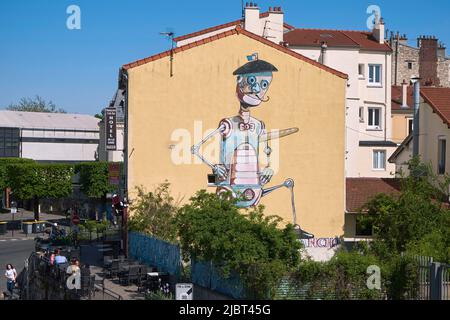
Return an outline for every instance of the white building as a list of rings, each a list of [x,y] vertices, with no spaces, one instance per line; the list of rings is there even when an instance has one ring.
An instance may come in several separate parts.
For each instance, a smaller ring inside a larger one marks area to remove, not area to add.
[[[0,110],[0,158],[17,157],[31,159],[41,162],[75,162],[96,161],[99,141],[99,129],[98,124],[100,120],[90,115],[51,113],[20,112]]]
[[[372,32],[362,31],[354,31],[307,29],[297,29],[284,22],[284,14],[281,7],[270,8],[268,12],[261,14],[258,6],[251,3],[244,10],[244,20],[238,20],[176,38],[177,46],[181,46],[210,37],[240,25],[247,30],[274,42],[278,44],[282,44],[292,50],[305,56],[349,75],[347,95],[346,142],[346,177],[353,177],[391,178],[395,176],[395,164],[388,163],[388,159],[398,147],[392,140],[391,101],[392,50],[385,40],[385,26],[382,19],[378,19]]]

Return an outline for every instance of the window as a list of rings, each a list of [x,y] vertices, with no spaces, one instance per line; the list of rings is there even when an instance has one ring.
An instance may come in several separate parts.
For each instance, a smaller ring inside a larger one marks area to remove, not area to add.
[[[408,64],[408,69],[411,70],[412,70],[413,66],[413,63],[411,62],[406,63]]]
[[[368,128],[374,130],[381,130],[381,109],[379,108],[369,108],[368,111]]]
[[[359,64],[358,67],[358,72],[359,78],[365,78],[365,65],[363,64]]]
[[[377,150],[373,151],[373,169],[376,170],[385,170],[386,168],[386,151],[384,150]]]
[[[364,121],[364,107],[360,107],[359,110],[359,120],[362,124]]]
[[[374,86],[381,86],[382,84],[382,72],[381,65],[369,65],[369,85]]]
[[[356,219],[356,231],[355,235],[358,237],[359,236],[364,237],[373,236],[373,226],[372,222],[367,221],[367,219],[363,219],[361,216],[357,216]]]
[[[409,118],[407,119],[408,123],[408,135],[413,134],[414,120],[415,119]]]
[[[20,130],[17,128],[0,128],[0,158],[4,158],[19,157],[20,137]]]
[[[444,138],[439,138],[438,143],[438,174],[443,175],[445,174],[446,170],[446,139]]]

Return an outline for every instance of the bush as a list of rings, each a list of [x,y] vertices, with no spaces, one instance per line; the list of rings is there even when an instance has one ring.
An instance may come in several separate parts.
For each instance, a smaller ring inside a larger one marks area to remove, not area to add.
[[[144,188],[140,187],[137,188],[137,196],[130,208],[131,214],[128,224],[129,231],[141,232],[169,242],[176,242],[177,238],[177,228],[175,220],[176,214],[178,209],[178,205],[170,194],[170,184],[166,182],[160,185],[152,192],[146,192]]]
[[[264,216],[262,206],[251,210],[244,210],[244,215],[235,204],[235,200],[225,200],[230,197],[220,198],[203,190],[191,199],[190,203],[180,209],[177,219],[181,249],[186,260],[191,258],[197,261],[210,261],[221,269],[224,278],[230,276],[232,272],[237,272],[244,284],[248,297],[254,299],[265,299],[274,297],[277,285],[287,271],[297,266],[300,260],[299,250],[301,246],[297,239],[292,224],[280,229],[281,218],[274,216]]]

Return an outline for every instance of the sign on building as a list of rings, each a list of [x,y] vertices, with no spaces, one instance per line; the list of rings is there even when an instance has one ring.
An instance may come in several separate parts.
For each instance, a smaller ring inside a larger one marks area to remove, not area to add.
[[[193,284],[181,283],[180,284],[176,284],[176,300],[193,300]]]
[[[117,149],[117,120],[116,109],[114,108],[106,108],[105,113],[105,117],[106,139],[106,151],[116,151]]]
[[[109,163],[108,166],[108,172],[109,184],[119,186],[120,184],[120,164],[118,163]]]

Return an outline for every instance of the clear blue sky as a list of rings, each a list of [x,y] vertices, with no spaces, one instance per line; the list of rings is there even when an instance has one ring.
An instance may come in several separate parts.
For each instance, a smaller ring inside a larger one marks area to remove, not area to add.
[[[98,113],[112,97],[117,86],[117,75],[121,65],[168,49],[171,43],[158,33],[173,30],[178,36],[208,27],[238,19],[241,15],[241,0],[224,0],[220,1],[206,0],[181,1],[173,0],[162,1],[142,0],[0,0],[0,109],[24,97],[31,97],[37,94],[70,112],[93,114]],[[450,46],[450,0],[408,1],[366,0],[314,1],[286,0],[262,0],[257,2],[264,11],[270,6],[282,6],[286,14],[286,22],[298,27],[366,30],[367,17],[366,10],[371,3],[380,6],[388,29],[407,34],[412,41],[420,34],[434,35]],[[81,30],[70,30],[66,29],[67,7],[73,4],[81,7]]]

